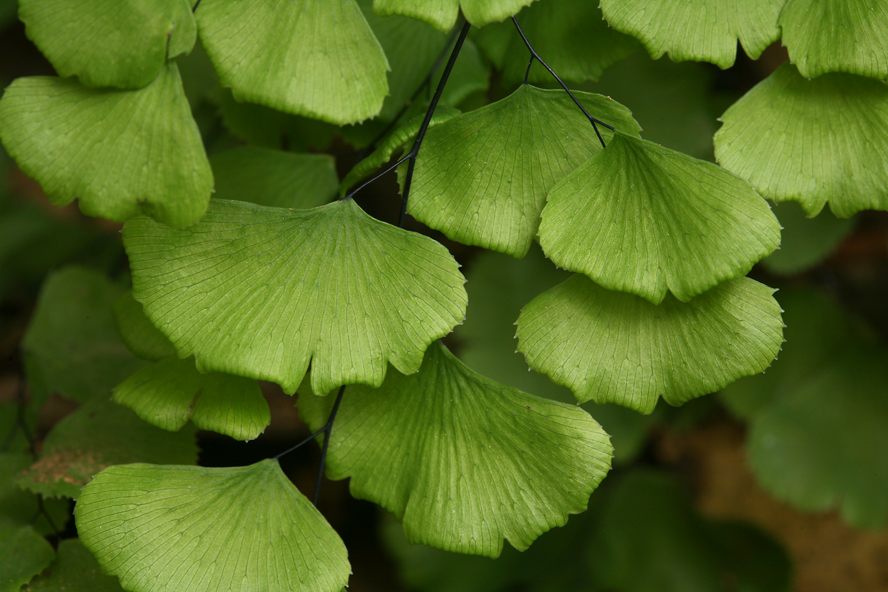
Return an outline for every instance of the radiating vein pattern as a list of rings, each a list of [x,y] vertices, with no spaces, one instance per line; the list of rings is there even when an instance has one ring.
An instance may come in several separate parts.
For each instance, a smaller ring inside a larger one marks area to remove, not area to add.
[[[381,16],[399,14],[425,21],[442,31],[449,31],[455,24],[460,8],[468,22],[477,27],[481,27],[487,24],[503,20],[507,17],[515,14],[535,0],[374,0],[373,7]]]
[[[774,290],[746,278],[728,281],[685,303],[668,296],[659,306],[630,294],[604,290],[580,273],[541,295],[524,308],[518,320],[518,347],[531,367],[572,390],[579,402],[615,403],[646,413],[652,412],[660,396],[671,405],[679,405],[696,397],[713,392],[741,377],[764,371],[776,357],[783,343],[781,309],[772,295]]]
[[[113,466],[101,472],[84,490],[74,510],[79,536],[106,572],[118,576],[124,589],[134,592],[250,592],[261,589],[288,592],[336,592],[347,583],[350,569],[344,544],[323,517],[284,475],[276,461],[266,460],[247,467],[219,468],[137,464]]]
[[[338,413],[328,455],[328,475],[335,480],[349,477],[352,495],[378,503],[401,519],[409,541],[458,552],[498,557],[505,539],[522,551],[543,532],[566,523],[568,515],[585,511],[589,496],[609,470],[612,451],[609,439],[599,425],[583,409],[530,395],[488,379],[468,369],[440,344],[431,345],[419,373],[406,376],[390,372],[382,388],[349,387]],[[300,412],[314,430],[326,422],[332,398],[301,394],[299,401]]]
[[[404,373],[417,371],[428,343],[443,336],[464,319],[467,299],[458,265],[443,246],[433,240],[369,218],[351,199],[309,210],[286,210],[236,202],[214,201],[205,219],[187,230],[175,231],[143,217],[131,220],[124,228],[124,240],[133,271],[134,295],[144,306],[147,317],[172,341],[181,357],[194,355],[198,368],[275,381],[292,394],[312,362],[312,389],[324,394],[345,383],[381,384],[389,362]]]

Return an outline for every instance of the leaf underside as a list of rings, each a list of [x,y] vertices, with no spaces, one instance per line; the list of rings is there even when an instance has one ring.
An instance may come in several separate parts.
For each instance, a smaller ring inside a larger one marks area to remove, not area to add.
[[[86,487],[75,509],[76,524],[83,544],[92,552],[105,572],[119,577],[123,588],[132,592],[197,592],[275,590],[286,592],[338,592],[347,582],[350,569],[344,544],[323,517],[284,475],[276,461],[266,460],[247,467],[215,468],[137,464],[116,466],[104,470]]]
[[[646,414],[652,412],[660,396],[670,405],[680,405],[696,397],[713,392],[744,376],[764,371],[777,355],[783,342],[781,310],[772,295],[774,290],[746,278],[727,281],[686,303],[667,297],[659,306],[630,294],[604,290],[580,273],[539,296],[524,308],[517,322],[518,347],[531,367],[572,390],[579,402],[616,403]]]
[[[525,6],[531,4],[535,0],[374,0],[373,7],[380,16],[387,16],[397,14],[414,18],[427,22],[439,30],[445,32],[451,30],[456,23],[457,15],[461,10],[467,21],[477,27],[502,20],[517,13]]]
[[[379,503],[402,521],[408,540],[452,551],[496,557],[501,553],[504,538],[521,551],[543,532],[566,523],[568,515],[585,511],[589,496],[609,470],[613,450],[604,431],[586,412],[574,406],[543,399],[494,382],[468,369],[440,344],[432,344],[418,373],[407,376],[391,372],[380,389],[351,385],[344,395],[328,450],[328,475],[335,480],[349,477],[352,495]],[[298,399],[300,411],[313,430],[326,423],[333,397],[316,397],[306,393]]]
[[[371,219],[351,199],[310,210],[287,210],[214,200],[206,217],[199,224],[179,232],[140,216],[124,226],[124,243],[133,269],[134,293],[154,325],[171,339],[180,357],[195,356],[198,370],[222,372],[277,382],[291,394],[301,382],[311,359],[313,390],[324,393],[350,383],[382,384],[389,361],[402,373],[416,372],[429,343],[443,336],[464,319],[467,300],[459,267],[444,247],[432,239]]]

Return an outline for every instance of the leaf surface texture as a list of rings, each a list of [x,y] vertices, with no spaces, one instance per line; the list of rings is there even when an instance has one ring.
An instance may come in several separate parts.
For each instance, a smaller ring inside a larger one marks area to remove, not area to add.
[[[468,22],[477,27],[481,27],[492,22],[500,21],[515,14],[535,0],[374,0],[373,6],[376,12],[382,16],[397,14],[411,17],[427,22],[441,31],[449,31],[456,23],[457,16],[460,9]]]

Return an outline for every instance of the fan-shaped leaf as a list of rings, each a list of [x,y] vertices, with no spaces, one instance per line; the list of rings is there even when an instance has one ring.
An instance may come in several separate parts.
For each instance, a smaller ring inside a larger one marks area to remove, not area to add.
[[[0,103],[0,135],[5,146],[25,173],[37,180],[53,203],[64,206],[79,197],[81,210],[87,214],[122,221],[140,212],[147,213],[170,226],[183,227],[194,223],[204,214],[212,190],[213,180],[199,131],[192,117],[175,64],[169,64],[149,86],[136,91],[125,91],[87,88],[70,79],[43,77],[18,78],[6,91]]]
[[[673,0],[601,0],[601,8],[605,18],[612,27],[640,39],[652,57],[659,58],[667,51],[674,61],[694,60],[711,62],[724,69],[734,64],[738,39],[751,59],[757,59],[765,48],[780,37],[777,19],[786,0],[721,0],[677,2]]]
[[[431,345],[419,373],[408,376],[390,372],[381,389],[349,386],[339,409],[328,452],[328,475],[335,480],[351,476],[350,488],[354,496],[377,502],[401,519],[409,540],[453,551],[497,557],[501,551],[504,538],[521,551],[543,532],[566,523],[569,514],[584,512],[589,496],[609,470],[612,450],[606,434],[590,416],[576,407],[532,396],[482,377],[459,362],[442,344]],[[299,397],[300,412],[313,429],[326,423],[333,399],[308,396]]]
[[[584,273],[604,287],[634,293],[658,305],[669,292],[684,302],[722,282],[745,275],[758,260],[775,250],[780,242],[780,227],[768,204],[748,183],[717,166],[636,138],[617,133],[606,149],[586,162],[557,184],[548,195],[539,230],[539,241],[546,255],[559,266]]]
[[[265,105],[285,112],[313,117],[338,124],[354,123],[378,114],[388,90],[386,79],[388,64],[383,51],[354,0],[323,2],[308,0],[255,0],[251,2],[232,0],[203,0],[195,13],[200,31],[201,41],[214,64],[222,84],[231,87],[235,98]]]
[[[509,97],[441,124],[427,134],[416,164],[407,211],[415,218],[455,240],[523,258],[536,234],[546,194],[555,183],[601,149],[593,128],[566,93],[523,85]],[[574,93],[592,115],[626,132],[637,133],[640,128],[623,106],[600,95]],[[606,140],[613,134],[602,128]]]
[[[141,0],[122,2],[118,0],[19,0],[19,18],[25,23],[27,35],[51,62],[61,77],[76,76],[86,86],[108,86],[131,89],[140,88],[150,84],[162,70],[167,60],[190,51],[196,39],[196,26],[189,3],[185,0]]]
[[[28,525],[22,525],[0,518],[0,592],[17,592],[34,577],[50,565],[55,556],[55,552],[48,542],[32,527]]]
[[[816,0],[787,0],[778,21],[782,29],[782,44],[788,48],[790,60],[806,78],[813,78],[829,72],[845,72],[884,80],[888,75],[888,4],[868,0],[833,0],[829,2],[820,2]]]
[[[155,326],[170,337],[181,357],[195,355],[199,370],[223,372],[278,382],[288,392],[294,392],[312,361],[312,389],[326,393],[343,384],[359,382],[379,386],[390,361],[400,372],[415,373],[430,342],[450,332],[464,317],[466,296],[458,266],[443,246],[433,240],[371,219],[350,199],[311,210],[286,210],[215,200],[203,221],[188,230],[175,231],[144,217],[133,219],[124,227],[124,240],[133,270],[134,294]]]
[[[43,574],[33,579],[28,585],[27,592],[124,592],[116,578],[103,573],[95,559],[77,538],[60,541],[57,561]]]
[[[215,198],[251,202],[261,205],[302,209],[312,208],[326,203],[335,196],[338,183],[333,156],[323,154],[302,154],[249,146],[243,146],[216,153],[210,159],[216,181]]]
[[[218,432],[240,440],[252,440],[259,436],[270,422],[270,409],[255,380],[221,373],[201,374],[196,370],[192,359],[167,358],[134,374],[115,389],[113,400],[131,409],[142,419],[165,430],[178,431],[191,419],[198,428]]]
[[[455,25],[458,13],[461,10],[465,17],[472,25],[480,27],[493,22],[500,21],[519,12],[521,8],[529,4],[535,0],[374,0],[373,6],[377,13],[383,16],[398,14],[422,20],[442,31],[448,31]]]
[[[92,552],[105,572],[118,576],[124,589],[134,592],[197,592],[273,590],[284,592],[337,592],[346,584],[350,570],[345,546],[324,518],[284,475],[276,461],[266,460],[247,467],[215,468],[137,464],[111,467],[101,472],[85,489],[75,508],[76,524],[83,544]]]
[[[888,159],[888,88],[884,82],[845,74],[827,74],[810,81],[803,78],[790,64],[784,64],[727,110],[722,117],[724,124],[714,137],[716,158],[725,168],[750,181],[763,196],[778,202],[791,200],[799,202],[809,216],[815,216],[829,200],[832,212],[842,218],[865,209],[888,209],[888,177],[884,173],[884,164]]]
[[[525,307],[518,319],[518,347],[532,368],[548,375],[557,383],[571,388],[579,401],[612,402],[646,413],[653,411],[659,396],[673,406],[717,390],[741,377],[765,370],[776,356],[783,341],[780,308],[772,296],[773,290],[746,278],[725,282],[687,303],[680,302],[669,296],[658,306],[633,295],[605,290],[578,273],[565,282],[539,296]]]
[[[130,290],[118,298],[113,304],[113,313],[117,328],[121,338],[129,350],[141,358],[153,361],[157,361],[175,355],[175,349],[169,339],[153,326],[144,313],[142,305],[133,298]]]

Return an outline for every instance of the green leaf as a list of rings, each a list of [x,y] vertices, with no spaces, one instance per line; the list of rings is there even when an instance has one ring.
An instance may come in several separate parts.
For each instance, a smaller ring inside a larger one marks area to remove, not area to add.
[[[684,303],[725,280],[743,277],[758,260],[776,250],[780,240],[780,226],[766,201],[745,181],[712,164],[684,155],[644,140],[617,133],[606,148],[555,185],[549,193],[539,229],[539,241],[545,253],[558,266],[583,273],[605,288],[634,293],[658,305],[669,292]]]
[[[103,574],[95,559],[77,538],[60,541],[58,549],[58,558],[48,571],[32,580],[27,588],[27,592],[123,592],[117,578]]]
[[[118,403],[130,408],[141,418],[151,424],[165,430],[178,431],[191,419],[198,428],[228,435],[239,440],[252,440],[259,436],[270,422],[270,409],[255,380],[219,373],[201,374],[196,370],[192,359],[167,358],[134,374],[115,389],[114,400]]]
[[[609,27],[602,17],[601,11],[595,3],[572,0],[546,0],[531,4],[521,12],[518,18],[526,35],[535,49],[563,80],[578,82],[599,78],[607,67],[623,59],[639,47],[636,40]],[[513,24],[509,20],[482,28],[475,37],[479,45],[503,72],[504,80],[515,83],[523,81],[528,64],[528,51]],[[550,73],[536,63],[530,70],[529,81],[533,83],[545,83],[553,80]]]
[[[214,64],[222,84],[231,87],[236,99],[258,103],[282,111],[316,118],[338,124],[354,123],[378,114],[388,90],[385,74],[389,67],[386,57],[355,1],[319,2],[307,0],[258,0],[251,2],[232,0],[203,0],[195,13],[202,43]]]
[[[497,383],[474,372],[457,360],[442,344],[430,346],[420,372],[407,376],[390,372],[381,389],[349,386],[339,409],[328,450],[328,475],[333,479],[351,478],[350,487],[353,496],[377,502],[402,520],[408,540],[452,551],[497,557],[506,538],[516,549],[524,550],[543,532],[566,523],[569,515],[585,511],[589,496],[609,470],[612,451],[607,435],[588,414],[574,406],[543,399]],[[303,395],[297,400],[301,415],[314,430],[325,424],[334,398]]]
[[[175,64],[170,64],[149,86],[137,91],[127,91],[87,88],[70,79],[43,77],[19,78],[8,88],[0,101],[0,138],[25,173],[39,182],[51,201],[57,205],[65,205],[79,197],[81,210],[86,214],[121,221],[142,211],[171,226],[184,227],[202,218],[210,197],[213,181],[199,132],[191,114]]]
[[[464,244],[477,245],[521,258],[526,254],[536,234],[546,194],[555,183],[602,148],[590,123],[565,93],[523,85],[509,97],[477,110],[455,117],[428,132],[417,160],[407,209],[416,219]],[[640,129],[625,107],[602,96],[577,92],[576,96],[592,115],[620,129],[637,134]],[[606,141],[613,135],[609,130],[601,128]]]
[[[144,217],[131,220],[124,226],[124,241],[133,271],[134,294],[155,326],[170,337],[181,357],[194,355],[200,371],[218,371],[278,382],[290,394],[300,383],[311,359],[313,389],[324,394],[343,384],[359,382],[379,386],[385,375],[388,361],[403,373],[415,373],[430,342],[449,333],[465,317],[466,295],[458,265],[443,246],[429,238],[394,227],[371,218],[349,199],[310,210],[286,210],[215,200],[203,221],[188,230],[175,231]]]
[[[196,26],[189,3],[185,0],[139,0],[124,2],[117,0],[19,0],[19,18],[25,23],[27,35],[50,61],[61,77],[77,76],[84,85],[92,87],[108,86],[129,89],[141,88],[151,83],[162,70],[167,60],[191,51],[196,39]]]
[[[251,202],[261,205],[302,209],[312,208],[326,203],[335,196],[338,183],[334,158],[325,154],[300,154],[258,147],[242,146],[214,154],[210,159],[216,183],[214,198]]]
[[[156,361],[175,355],[175,349],[169,339],[153,326],[144,313],[142,305],[133,298],[131,291],[127,291],[115,300],[112,307],[115,322],[121,338],[129,350],[139,357],[147,360]]]
[[[844,72],[884,80],[888,75],[888,7],[884,3],[865,0],[834,0],[830,2],[821,2],[814,0],[787,0],[780,14],[778,22],[782,29],[782,43],[787,48],[790,60],[806,78],[813,78],[829,72]]]
[[[45,439],[38,461],[15,479],[18,485],[36,493],[51,497],[60,496],[78,498],[82,488],[97,473],[110,465],[142,461],[146,462],[194,464],[197,458],[194,429],[186,429],[174,435],[145,423],[131,411],[103,397],[95,397],[58,423]]]
[[[763,196],[778,202],[798,201],[809,217],[817,215],[828,201],[834,214],[843,218],[865,209],[888,209],[888,179],[882,170],[888,156],[888,88],[884,82],[845,74],[827,74],[812,80],[805,80],[790,64],[784,64],[727,110],[722,117],[724,124],[714,137],[716,158],[725,168],[750,181]]]
[[[55,552],[48,542],[30,526],[22,525],[0,518],[0,592],[17,592],[35,576],[49,566],[55,556]]]
[[[22,526],[33,526],[39,534],[49,534],[59,530],[63,530],[70,516],[67,500],[44,499],[42,505],[45,515],[41,510],[41,503],[35,494],[24,490],[14,483],[15,477],[33,463],[31,453],[12,453],[2,452],[0,456],[0,521],[4,521]]]
[[[84,491],[75,508],[77,527],[83,543],[95,556],[104,572],[119,576],[123,588],[132,592],[156,592],[163,590],[194,592],[273,590],[300,592],[338,592],[347,582],[350,571],[345,546],[324,518],[284,475],[276,460],[265,460],[247,467],[213,468],[138,464],[110,467],[98,475]]]
[[[760,262],[771,273],[779,275],[795,275],[813,268],[829,255],[854,228],[854,220],[837,218],[827,211],[812,219],[807,218],[798,204],[791,202],[776,205],[773,209],[782,226],[780,248]]]
[[[146,364],[131,354],[119,337],[112,314],[112,305],[124,291],[98,272],[80,267],[68,267],[49,275],[42,288],[36,309],[22,343],[25,365],[34,406],[39,407],[50,394],[57,393],[83,402],[95,396],[110,396],[111,391],[120,381]]]
[[[705,2],[676,2],[672,0],[601,0],[601,9],[607,22],[618,30],[638,38],[655,60],[668,51],[673,61],[691,60],[712,62],[724,70],[734,64],[738,40],[751,58],[757,59],[765,48],[780,37],[777,19],[786,0],[717,0]]]
[[[529,365],[572,390],[579,401],[612,402],[646,413],[653,411],[659,396],[672,405],[679,405],[699,396],[715,391],[741,377],[765,370],[777,354],[783,341],[780,308],[772,295],[774,290],[745,278],[725,282],[685,304],[669,296],[659,306],[630,294],[605,290],[584,276],[578,274],[528,303],[518,318],[518,349],[525,355]]]
[[[374,0],[373,6],[378,15],[385,16],[398,14],[418,19],[426,22],[441,31],[446,32],[453,28],[456,23],[458,12],[461,11],[467,20],[476,27],[481,27],[490,23],[500,21],[519,12],[524,7],[535,0]]]

